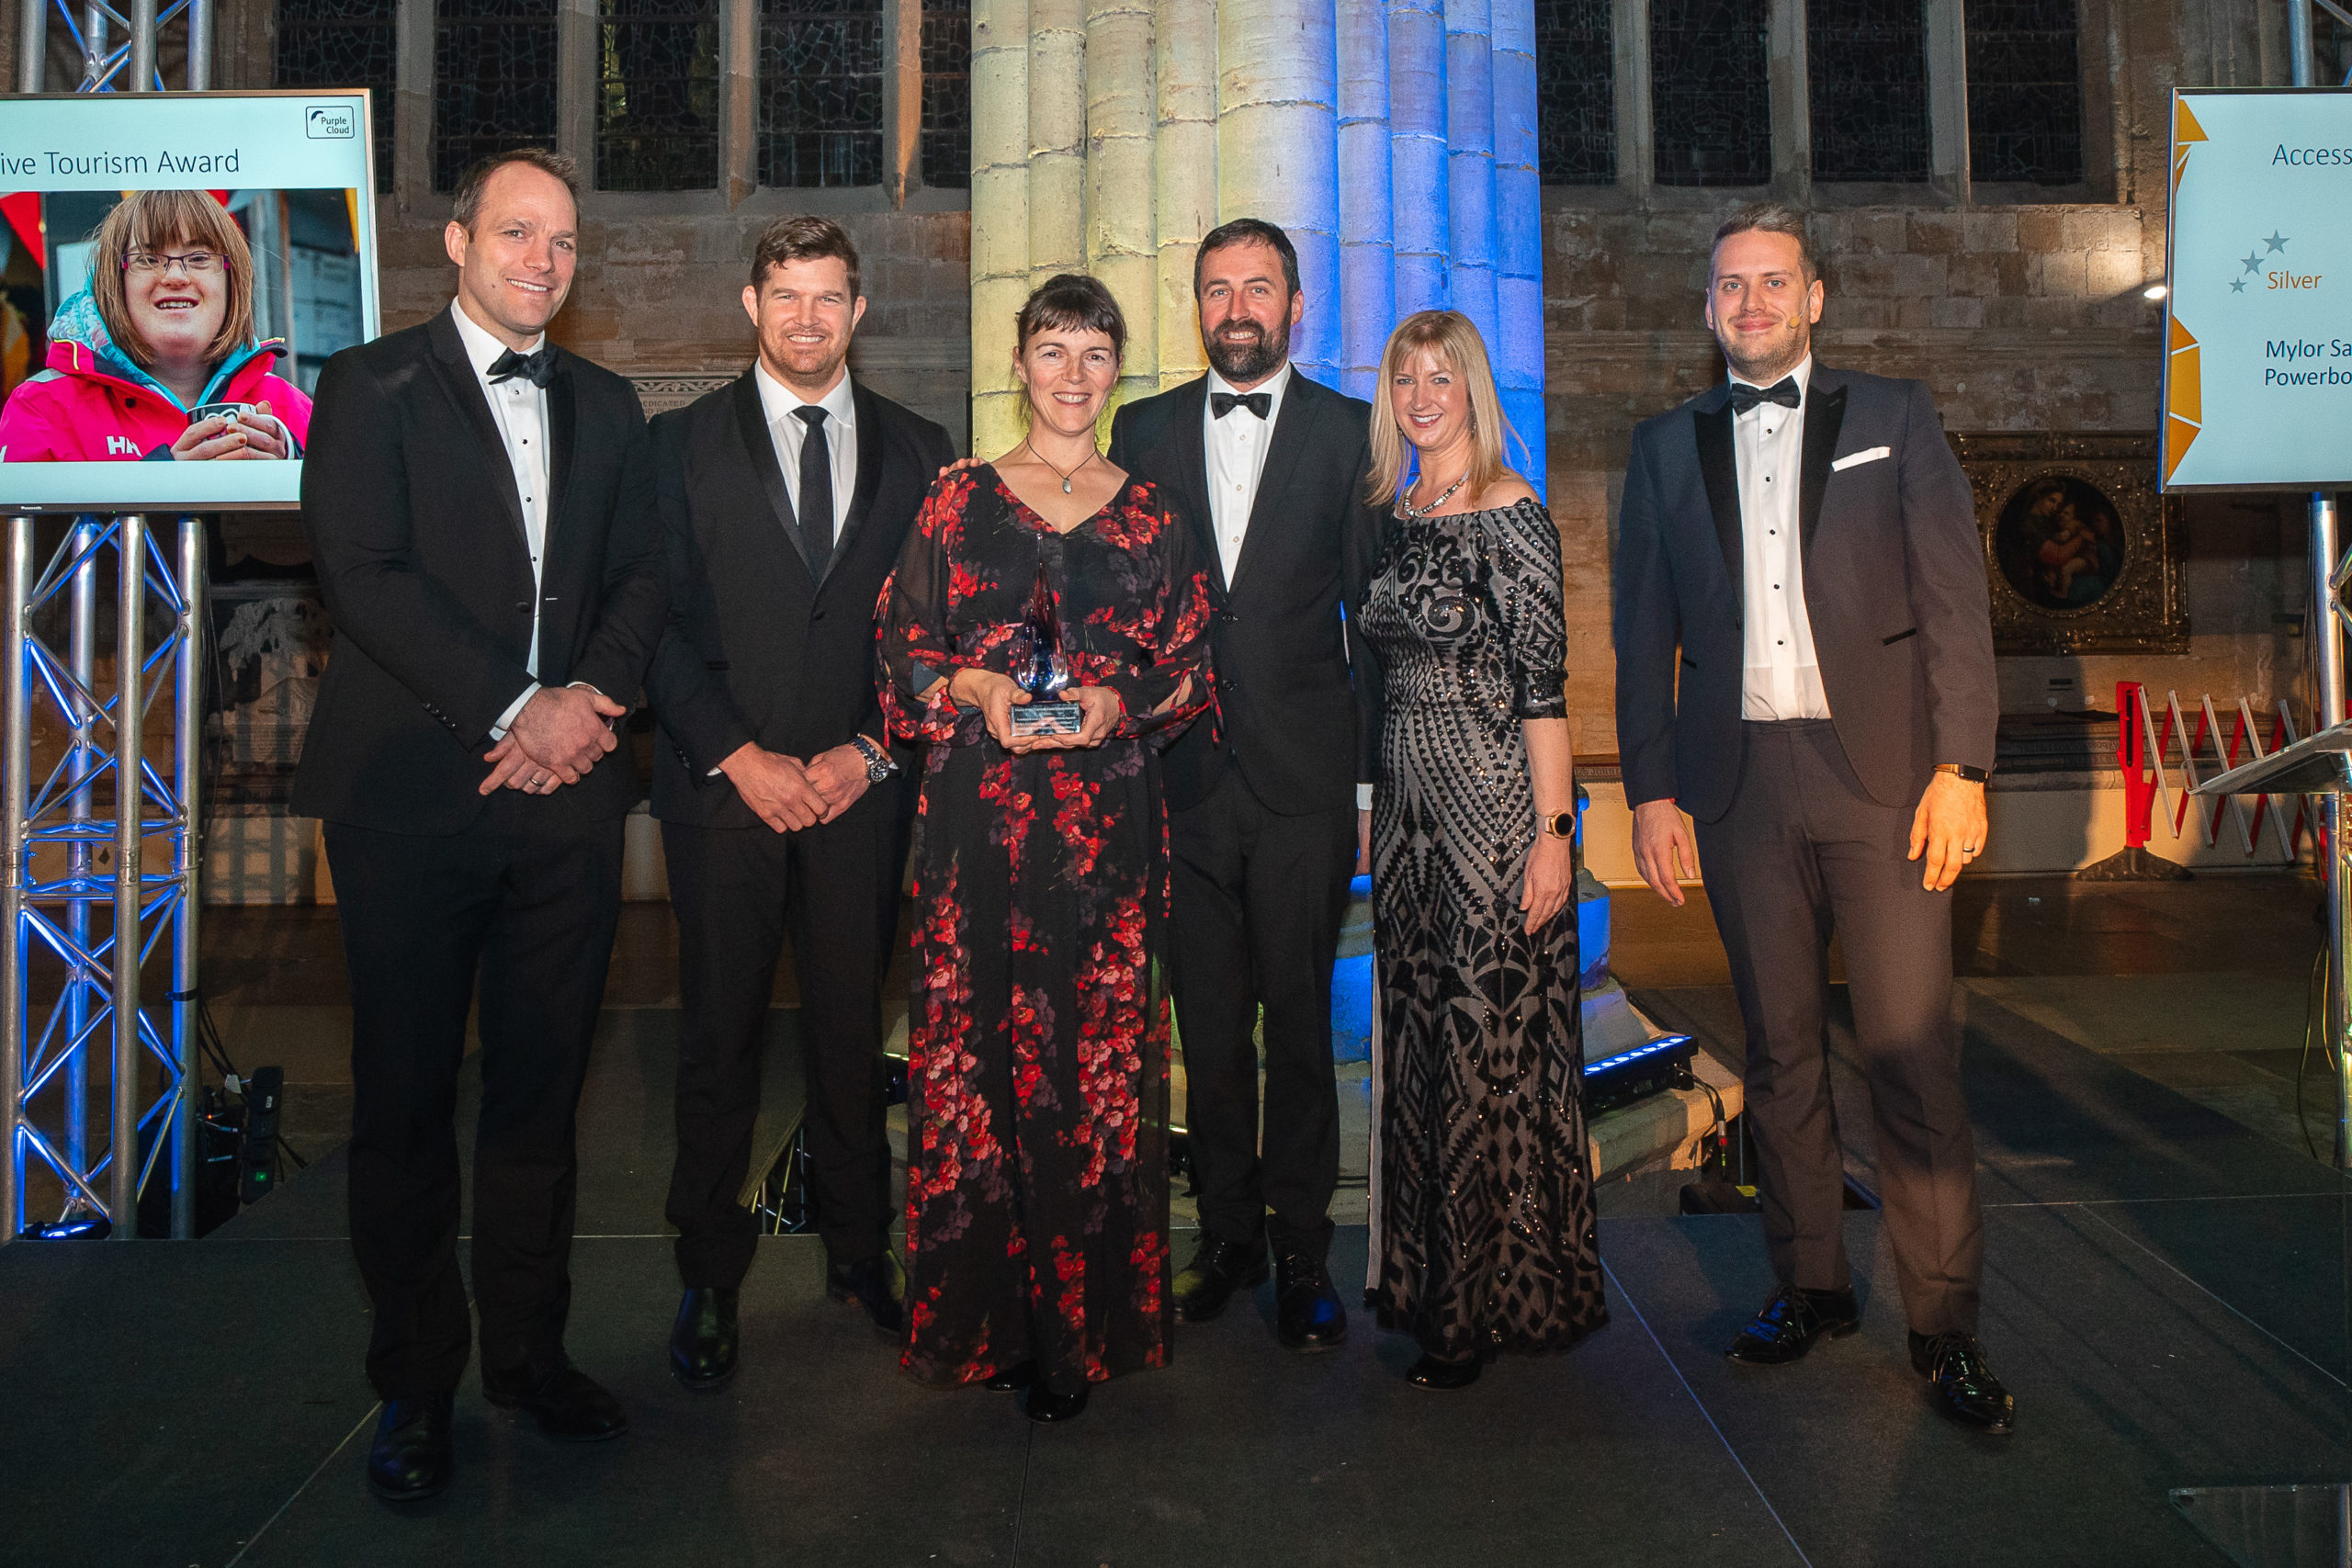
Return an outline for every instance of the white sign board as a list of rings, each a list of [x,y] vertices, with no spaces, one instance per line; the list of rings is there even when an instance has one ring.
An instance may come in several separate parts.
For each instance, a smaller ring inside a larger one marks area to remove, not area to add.
[[[290,508],[298,502],[311,389],[326,355],[376,335],[379,306],[369,96],[362,90],[238,93],[71,95],[0,98],[0,512]]]
[[[2335,89],[2177,91],[2174,95],[2162,472],[2165,488],[2324,488],[2352,484],[2352,91]]]

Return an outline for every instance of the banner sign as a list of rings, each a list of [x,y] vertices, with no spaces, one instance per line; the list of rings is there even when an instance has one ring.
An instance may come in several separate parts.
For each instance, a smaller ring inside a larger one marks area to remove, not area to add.
[[[2161,473],[2165,488],[2327,488],[2352,484],[2352,91],[2337,89],[2223,90],[2174,92]]]
[[[124,512],[285,508],[298,504],[311,391],[327,357],[379,333],[371,120],[366,91],[296,91],[250,93],[54,95],[0,98],[0,511]]]

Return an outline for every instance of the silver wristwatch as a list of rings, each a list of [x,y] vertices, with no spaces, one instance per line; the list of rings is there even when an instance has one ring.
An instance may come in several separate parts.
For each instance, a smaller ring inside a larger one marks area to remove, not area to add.
[[[862,734],[853,735],[850,742],[865,759],[869,784],[879,783],[899,772],[899,765],[885,750]]]

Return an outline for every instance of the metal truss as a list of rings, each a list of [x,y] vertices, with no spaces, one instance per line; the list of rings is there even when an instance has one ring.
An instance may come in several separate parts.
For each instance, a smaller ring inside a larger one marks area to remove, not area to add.
[[[6,519],[6,591],[0,649],[6,660],[0,777],[0,1244],[47,1222],[28,1214],[28,1175],[39,1168],[62,1188],[61,1224],[104,1221],[118,1240],[137,1236],[140,1195],[159,1180],[171,1191],[171,1235],[193,1236],[198,1039],[196,1016],[206,547],[199,519],[178,518],[175,536],[151,536],[144,516],[76,517],[36,579],[34,517]],[[99,582],[107,575],[116,590],[113,690],[104,692],[96,677]],[[170,775],[141,751],[149,710],[168,692],[175,724]],[[88,1113],[93,1062],[107,1052],[110,1107],[103,1145],[93,1142]],[[168,941],[172,983],[160,1005],[142,1007],[141,964]],[[35,713],[56,719],[62,752],[37,778],[32,743]],[[67,627],[62,655],[36,631],[36,617]],[[160,636],[148,647],[150,601]]]
[[[45,89],[47,70],[47,24],[52,9],[64,27],[83,70],[75,93],[167,91],[158,65],[161,29],[184,16],[186,19],[186,89],[197,92],[209,87],[210,32],[214,0],[171,0],[159,10],[157,0],[129,0],[128,14],[105,0],[81,0],[78,11],[71,0],[22,0],[18,45],[17,91],[35,94]]]

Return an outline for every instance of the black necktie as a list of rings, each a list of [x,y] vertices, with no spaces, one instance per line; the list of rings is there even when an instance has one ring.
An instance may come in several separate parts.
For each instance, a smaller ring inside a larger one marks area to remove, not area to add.
[[[1730,386],[1731,404],[1736,415],[1747,413],[1763,402],[1770,401],[1792,410],[1800,407],[1802,399],[1799,389],[1792,377],[1785,377],[1770,388],[1758,389],[1742,382],[1733,381]]]
[[[825,572],[833,545],[834,506],[829,446],[825,430],[828,411],[819,406],[803,406],[793,412],[807,425],[800,450],[797,498],[797,521],[810,573],[820,581]]]
[[[487,378],[493,384],[516,376],[527,378],[538,389],[545,389],[553,378],[555,368],[553,346],[545,344],[531,354],[521,354],[510,348],[504,351],[492,363]]]
[[[1243,394],[1213,391],[1210,396],[1213,417],[1222,420],[1238,406],[1246,408],[1261,421],[1270,418],[1272,393],[1259,391]]]

